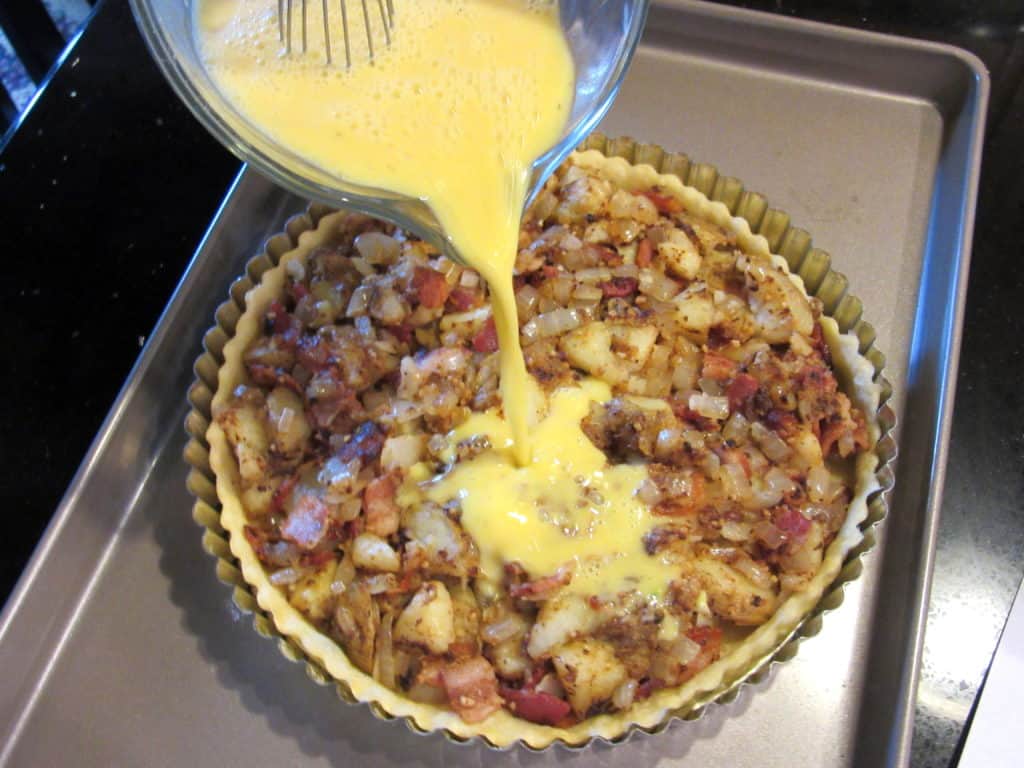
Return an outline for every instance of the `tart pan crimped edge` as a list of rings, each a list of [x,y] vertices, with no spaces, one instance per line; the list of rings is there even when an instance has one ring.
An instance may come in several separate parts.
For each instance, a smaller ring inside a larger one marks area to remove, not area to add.
[[[622,743],[638,730],[657,734],[676,719],[693,720],[700,717],[709,703],[726,704],[736,699],[746,682],[758,683],[766,679],[775,665],[795,657],[801,640],[819,633],[823,615],[842,604],[844,585],[858,578],[862,569],[861,556],[875,545],[872,529],[887,515],[896,449],[893,433],[895,414],[888,404],[892,388],[882,375],[884,356],[874,347],[875,329],[862,319],[862,302],[848,293],[848,278],[830,268],[830,255],[812,246],[809,233],[791,226],[787,214],[770,208],[762,195],[747,191],[736,178],[720,176],[712,165],[691,162],[686,155],[667,152],[657,145],[639,143],[630,138],[610,138],[594,133],[580,149],[596,150],[609,157],[620,157],[634,165],[648,164],[661,173],[676,175],[685,183],[726,206],[732,215],[747,220],[753,233],[766,239],[770,251],[783,257],[791,270],[802,278],[808,293],[822,300],[826,314],[835,320],[841,333],[852,332],[859,342],[859,352],[872,365],[879,401],[876,417],[879,437],[875,447],[877,489],[867,499],[867,515],[859,527],[864,537],[847,555],[838,574],[815,605],[788,633],[778,636],[772,648],[739,669],[728,672],[717,686],[690,699],[683,708],[668,711],[654,725],[629,724],[611,738],[598,734],[568,741],[560,737],[541,743],[516,739],[499,745],[485,736],[478,737],[491,748],[506,748],[518,744],[535,751],[557,742],[570,749],[581,749],[596,738],[609,743]],[[358,701],[347,683],[333,678],[316,659],[310,657],[292,640],[279,633],[242,574],[220,520],[220,507],[206,434],[211,421],[211,407],[225,348],[244,310],[246,293],[288,252],[297,246],[301,233],[313,229],[332,209],[315,203],[307,211],[288,220],[284,231],[268,240],[263,251],[247,263],[245,274],[231,285],[230,298],[216,311],[216,325],[203,336],[204,352],[193,366],[196,378],[187,395],[192,408],[184,422],[190,438],[183,455],[191,467],[186,483],[195,500],[192,517],[204,528],[203,547],[216,558],[217,578],[233,587],[233,601],[240,610],[252,614],[254,627],[261,635],[275,639],[282,654],[291,661],[302,662],[309,678],[322,685],[333,684],[339,696],[349,703]],[[377,702],[369,702],[370,710],[381,719],[397,719]],[[400,718],[416,733],[427,732],[409,716]],[[443,728],[450,741],[465,742],[468,738]]]

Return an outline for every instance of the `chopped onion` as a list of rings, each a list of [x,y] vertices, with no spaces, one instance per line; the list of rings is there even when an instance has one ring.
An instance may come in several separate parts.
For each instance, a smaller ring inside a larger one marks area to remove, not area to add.
[[[745,576],[752,584],[763,589],[771,589],[773,586],[773,579],[772,572],[765,566],[744,555],[737,558],[732,564],[734,568]]]
[[[689,399],[689,407],[704,417],[717,420],[725,420],[729,415],[729,401],[727,397],[721,396],[714,396],[702,393],[693,393]]]
[[[523,326],[522,335],[527,341],[558,335],[574,329],[580,326],[582,322],[578,313],[575,309],[559,308],[536,316]]]
[[[279,586],[294,584],[309,575],[310,571],[308,568],[298,567],[287,567],[273,573],[269,576],[269,581],[273,584]]]
[[[552,297],[558,304],[564,306],[568,303],[572,294],[573,284],[573,279],[567,274],[561,274],[552,279],[549,284]]]
[[[603,291],[594,284],[583,283],[575,287],[572,295],[574,300],[592,304],[600,301],[603,296]]]
[[[759,540],[766,548],[774,550],[781,546],[784,542],[784,538],[781,531],[772,523],[765,520],[756,523],[752,528],[752,533],[755,539]]]
[[[751,427],[751,436],[769,459],[776,462],[784,460],[791,455],[792,450],[780,436],[759,422],[755,422]]]
[[[612,277],[612,272],[608,268],[602,267],[595,267],[597,268],[582,269],[574,273],[573,277],[580,283],[587,283],[594,284],[609,281]]]
[[[649,478],[645,478],[638,487],[637,492],[637,497],[645,504],[652,506],[658,503],[662,498],[662,494],[656,483]]]
[[[751,490],[749,481],[746,476],[743,469],[740,465],[730,463],[721,465],[721,471],[720,475],[725,492],[728,497],[737,501],[749,499]]]
[[[372,321],[368,316],[362,315],[355,319],[354,325],[358,333],[365,339],[369,341],[375,340],[376,335],[375,328]]]
[[[396,261],[400,253],[401,246],[397,240],[381,232],[364,232],[356,237],[353,244],[362,257],[370,264],[377,265],[390,265]]]
[[[392,631],[394,619],[394,613],[387,613],[381,620],[377,633],[375,654],[374,677],[385,687],[392,689],[396,688],[396,669],[392,637]]]
[[[524,623],[522,618],[518,614],[512,613],[497,621],[482,628],[481,635],[485,642],[489,644],[499,644],[512,638],[522,634],[524,630]]]
[[[465,269],[462,273],[459,280],[459,286],[466,288],[474,288],[479,285],[480,279],[479,275],[476,271],[469,269]]]
[[[682,633],[672,644],[670,652],[680,664],[686,665],[693,661],[699,654],[702,648],[701,645],[691,639]]]
[[[302,281],[305,277],[305,267],[302,258],[296,258],[290,260],[286,263],[285,270],[288,275],[293,281],[298,282]]]
[[[656,440],[654,453],[656,458],[661,459],[665,459],[678,451],[683,445],[683,440],[682,431],[678,429],[670,429],[666,428],[659,431]]]
[[[369,286],[365,284],[360,284],[354,291],[346,309],[346,316],[350,318],[365,314],[369,305],[371,297],[371,290]]]
[[[640,270],[637,265],[627,263],[614,268],[610,271],[613,277],[623,277],[638,278]]]
[[[565,698],[565,693],[564,688],[556,675],[548,672],[535,687],[535,691],[546,693],[559,698]]]
[[[722,537],[730,541],[737,542],[744,542],[750,539],[751,535],[751,530],[749,525],[731,520],[726,520],[722,525],[720,530]]]
[[[807,475],[807,484],[808,496],[811,502],[816,503],[826,503],[831,500],[833,493],[833,485],[831,475],[827,468],[821,465],[816,465],[810,469]]]
[[[539,296],[537,290],[529,284],[525,284],[517,291],[515,296],[518,315],[520,322],[527,322],[535,315]]]
[[[699,378],[698,385],[700,390],[706,394],[718,397],[722,396],[724,393],[724,389],[719,381],[706,377]]]
[[[738,443],[745,440],[748,432],[749,422],[741,413],[737,411],[730,416],[723,429],[722,433],[724,438]]]
[[[367,577],[364,581],[368,588],[370,594],[375,595],[398,589],[398,582],[396,576],[392,573],[383,573]]]
[[[659,301],[667,302],[679,293],[681,286],[670,278],[659,272],[649,269],[640,269],[638,291]]]
[[[624,710],[630,707],[633,703],[638,685],[636,680],[632,679],[628,679],[618,686],[615,690],[612,696],[612,705],[619,710]]]

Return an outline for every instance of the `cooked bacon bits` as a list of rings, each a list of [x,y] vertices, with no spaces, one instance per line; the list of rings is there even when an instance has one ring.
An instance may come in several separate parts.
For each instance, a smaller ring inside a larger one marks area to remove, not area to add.
[[[472,339],[472,346],[474,351],[487,354],[497,351],[498,347],[498,337],[495,322],[493,317],[488,317],[481,329]]]
[[[449,287],[443,274],[432,269],[423,267],[415,267],[412,285],[419,303],[426,308],[433,309],[443,307],[449,295]]]
[[[441,675],[449,704],[467,723],[474,723],[482,721],[502,706],[502,700],[498,693],[498,685],[493,667],[483,657],[478,656],[472,658],[460,660],[443,667]]]
[[[445,506],[415,500],[416,473],[493,450],[488,441],[464,440],[446,452],[443,436],[473,413],[500,406],[496,329],[483,279],[394,227],[353,214],[339,230],[336,242],[286,266],[286,288],[263,314],[263,334],[245,351],[246,382],[218,418],[239,464],[240,488],[248,524],[243,533],[275,585],[309,621],[340,644],[357,667],[400,694],[450,708],[468,723],[481,722],[500,709],[539,725],[568,727],[593,714],[625,709],[663,687],[678,686],[721,657],[723,630],[742,631],[766,620],[782,599],[804,587],[843,521],[852,490],[825,464],[846,461],[870,445],[865,417],[838,387],[815,301],[799,303],[764,271],[775,268],[764,258],[744,253],[730,233],[691,214],[664,188],[628,193],[571,165],[552,176],[522,224],[514,283],[525,361],[536,382],[548,392],[588,375],[604,379],[613,399],[593,406],[580,426],[611,463],[645,463],[649,478],[636,492],[656,521],[641,539],[644,552],[681,564],[664,601],[655,607],[631,595],[572,595],[573,572],[530,573],[517,563],[507,563],[502,583],[481,585],[479,551],[462,527],[457,500]],[[562,636],[541,652],[534,637],[557,627]]]
[[[563,723],[571,713],[571,707],[568,702],[544,691],[511,688],[505,687],[500,690],[501,696],[506,701],[510,711],[523,719],[539,724],[554,726]]]
[[[385,475],[371,481],[366,487],[363,494],[363,506],[365,518],[366,531],[381,537],[386,537],[398,532],[400,517],[400,510],[395,499],[397,483],[393,476]]]
[[[638,285],[638,280],[630,277],[616,277],[599,285],[605,297],[624,297],[632,295],[637,291]]]
[[[311,495],[303,494],[298,497],[280,529],[283,537],[295,543],[304,549],[312,549],[320,543],[327,531],[328,511],[327,505],[319,498]]]

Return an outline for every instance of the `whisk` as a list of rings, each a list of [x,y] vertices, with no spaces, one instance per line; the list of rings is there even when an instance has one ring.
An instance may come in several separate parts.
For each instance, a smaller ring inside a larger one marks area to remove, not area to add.
[[[278,15],[280,39],[285,45],[286,54],[292,53],[292,23],[294,0],[278,0]],[[393,0],[375,0],[380,15],[386,46],[391,45],[391,32],[394,27],[395,19]],[[345,67],[352,68],[352,43],[350,36],[349,13],[346,0],[336,0],[340,7],[345,53]],[[358,0],[361,7],[370,62],[374,59],[374,33],[369,5],[373,4],[372,0]],[[321,0],[322,7],[324,44],[327,65],[332,64],[329,0]],[[307,23],[307,0],[297,0],[300,7],[301,31],[301,52],[306,53],[308,48]]]

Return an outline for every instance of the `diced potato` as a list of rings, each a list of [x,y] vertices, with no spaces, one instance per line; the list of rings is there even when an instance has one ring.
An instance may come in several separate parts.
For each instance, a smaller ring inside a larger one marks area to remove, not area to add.
[[[558,222],[564,224],[572,223],[585,217],[589,214],[595,214],[600,212],[612,194],[613,185],[609,181],[595,177],[585,175],[568,184],[563,190],[562,200],[555,212],[555,217]]]
[[[422,460],[425,454],[427,441],[427,434],[415,434],[413,435],[401,435],[389,438],[384,442],[381,455],[381,464],[385,471],[407,469]]]
[[[610,238],[606,225],[604,221],[598,221],[590,224],[586,227],[583,238],[584,242],[597,244],[609,242]]]
[[[334,620],[341,643],[352,662],[364,672],[372,673],[376,637],[380,624],[379,608],[365,580],[355,580],[338,596]]]
[[[601,619],[598,612],[591,608],[581,596],[573,594],[560,594],[544,603],[531,630],[527,647],[528,654],[535,659],[547,657],[553,648],[593,629]]]
[[[633,367],[638,369],[644,366],[650,358],[658,333],[656,326],[637,326],[622,324],[609,324],[609,328],[612,338],[612,349],[619,356],[624,359]]]
[[[291,604],[298,610],[316,620],[320,620],[329,615],[334,602],[335,596],[331,590],[336,568],[336,561],[332,560],[315,572],[293,585],[290,597]]]
[[[657,245],[657,250],[660,257],[664,259],[666,270],[671,274],[684,279],[691,280],[696,277],[701,265],[701,258],[698,250],[685,232],[678,229],[672,229],[666,239]]]
[[[790,444],[803,464],[805,469],[821,465],[823,461],[820,442],[810,430],[804,429],[791,439]]]
[[[659,332],[655,326],[638,326],[622,323],[609,323],[595,321],[567,333],[559,341],[559,345],[572,365],[614,386],[626,384],[632,372],[641,369],[649,359]]]
[[[253,517],[261,517],[270,513],[272,501],[279,483],[267,481],[243,490],[240,496],[243,506],[248,516]]]
[[[453,648],[459,655],[478,655],[479,649],[480,610],[474,592],[467,586],[460,584],[453,587],[449,590],[452,600],[454,620],[454,637]]]
[[[239,471],[243,486],[258,484],[270,474],[269,461],[269,444],[261,413],[254,407],[247,404],[236,404],[229,407],[219,414],[218,420],[235,452],[239,467]]]
[[[608,209],[611,217],[615,219],[630,219],[644,225],[652,225],[657,223],[659,216],[657,208],[648,197],[619,189],[610,197]]]
[[[744,576],[725,562],[709,557],[695,559],[692,564],[696,574],[705,590],[711,607],[716,614],[739,625],[755,625],[763,623],[773,614],[777,605],[777,595],[772,590],[757,587]]]
[[[353,543],[352,550],[353,561],[357,567],[371,570],[387,572],[397,572],[401,565],[399,556],[387,541],[371,533],[363,533],[356,537]]]
[[[612,351],[612,335],[609,327],[603,322],[595,321],[567,333],[559,341],[559,346],[571,364],[614,386],[625,382],[628,378],[629,373]]]
[[[280,386],[274,388],[266,397],[267,421],[272,437],[272,446],[276,453],[287,459],[299,459],[312,432],[306,416],[302,399],[297,393],[290,389]]]
[[[673,300],[676,304],[676,320],[683,329],[699,333],[706,333],[712,325],[714,314],[714,308],[711,298],[708,294],[704,285],[695,283],[679,294]]]
[[[574,711],[580,717],[585,717],[594,705],[611,698],[617,687],[628,678],[626,667],[617,659],[612,646],[602,641],[587,639],[572,642],[556,649],[552,657],[556,672]]]
[[[760,327],[764,338],[770,343],[785,343],[793,331],[810,336],[814,329],[814,319],[808,302],[791,277],[772,265],[752,261],[748,264],[747,273],[757,284],[758,290],[749,292],[749,302],[756,322]]]
[[[516,636],[491,647],[490,657],[493,665],[499,676],[509,679],[520,679],[526,675],[532,667],[532,663],[523,650],[523,636]]]
[[[485,306],[463,312],[447,314],[442,317],[439,323],[442,332],[453,332],[461,338],[468,338],[476,334],[491,315],[491,306]]]
[[[454,610],[451,597],[445,585],[439,581],[431,581],[424,584],[416,593],[400,615],[394,627],[394,635],[396,641],[425,648],[432,654],[441,654],[446,652],[455,639]]]
[[[428,561],[430,570],[435,573],[457,576],[465,576],[467,570],[477,564],[478,556],[467,542],[458,524],[451,520],[439,505],[426,503],[408,509],[404,514],[402,526],[409,540],[406,547],[421,550]]]

